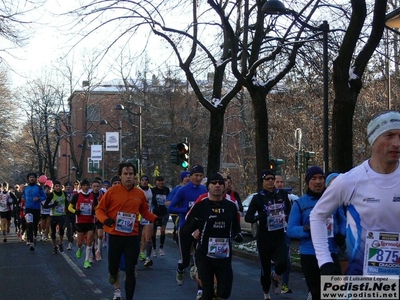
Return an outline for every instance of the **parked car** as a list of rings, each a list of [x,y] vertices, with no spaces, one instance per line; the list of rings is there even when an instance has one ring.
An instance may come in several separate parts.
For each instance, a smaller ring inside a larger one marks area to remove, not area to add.
[[[256,195],[256,193],[252,193],[244,199],[242,203],[243,207],[243,212],[241,212],[240,217],[240,223],[241,229],[243,233],[251,233],[254,239],[255,237],[256,239],[258,232],[258,222],[254,223],[249,223],[245,222],[244,218],[247,212],[249,206],[254,195]]]

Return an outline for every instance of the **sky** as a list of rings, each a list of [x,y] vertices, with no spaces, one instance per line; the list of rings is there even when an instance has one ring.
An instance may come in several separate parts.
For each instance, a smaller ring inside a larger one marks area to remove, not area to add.
[[[79,85],[84,78],[77,78],[83,73],[85,73],[84,68],[93,55],[99,49],[103,49],[111,37],[115,37],[115,33],[102,30],[95,33],[81,42],[72,50],[72,46],[75,42],[78,39],[72,35],[72,31],[67,30],[70,26],[71,20],[59,14],[79,5],[79,0],[60,1],[48,0],[44,7],[27,15],[27,17],[37,21],[33,24],[30,29],[24,31],[30,35],[27,45],[22,48],[14,49],[11,56],[5,57],[6,61],[13,70],[11,73],[12,86],[17,87],[29,80],[43,76],[48,73],[51,68],[57,66],[64,65],[69,65],[74,64],[74,71],[78,74],[75,79]],[[117,45],[113,47],[109,56],[104,59],[98,70],[98,80],[109,80],[118,78],[118,72],[109,68],[113,62],[115,67],[119,64],[114,61],[120,51],[121,46]],[[138,33],[136,37],[135,41],[130,43],[133,47],[130,47],[129,51],[125,51],[126,55],[135,56],[137,52],[141,52],[146,39],[143,33]],[[163,48],[159,46],[159,39],[152,37],[150,40],[150,47],[147,47],[147,55],[153,59],[155,57],[162,57],[156,52]],[[150,68],[156,68],[158,63],[152,61]],[[65,59],[65,53],[69,53],[68,59]]]

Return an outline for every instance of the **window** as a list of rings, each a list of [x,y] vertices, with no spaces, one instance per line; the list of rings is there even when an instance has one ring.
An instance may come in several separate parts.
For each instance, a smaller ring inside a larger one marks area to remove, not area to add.
[[[100,121],[100,106],[95,104],[91,104],[91,105],[87,107],[87,117],[88,121]]]
[[[89,157],[88,160],[88,168],[87,166],[88,173],[98,173],[99,171],[100,165],[98,160],[94,160],[92,161]]]

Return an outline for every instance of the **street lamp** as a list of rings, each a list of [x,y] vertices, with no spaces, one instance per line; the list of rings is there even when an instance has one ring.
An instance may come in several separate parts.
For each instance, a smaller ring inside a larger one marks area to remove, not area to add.
[[[140,174],[142,174],[142,156],[143,144],[142,125],[142,108],[143,107],[139,106],[139,113],[132,112],[131,110],[127,109],[121,104],[117,104],[115,107],[115,110],[126,110],[129,114],[137,116],[139,116],[139,167],[137,171]]]
[[[62,154],[62,157],[66,157],[66,161],[67,177],[67,181],[70,182],[70,155],[68,154],[64,154],[66,153]]]
[[[284,5],[281,1],[277,0],[269,0],[265,2],[262,8],[263,12],[268,15],[282,15],[280,14],[290,15],[294,16],[296,20],[302,25],[307,28],[313,31],[321,32],[323,36],[323,158],[324,162],[323,166],[326,173],[329,169],[329,103],[329,97],[328,90],[329,92],[328,79],[328,39],[329,25],[327,21],[323,21],[323,22],[320,26],[316,27],[309,24],[300,19],[298,13],[292,10],[286,9]]]

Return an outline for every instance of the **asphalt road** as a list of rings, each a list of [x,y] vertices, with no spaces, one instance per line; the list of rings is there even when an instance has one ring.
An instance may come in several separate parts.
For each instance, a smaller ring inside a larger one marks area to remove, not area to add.
[[[38,242],[35,252],[30,252],[24,242],[21,242],[13,232],[9,237],[7,243],[0,243],[0,272],[1,276],[0,295],[0,300],[21,299],[40,300],[44,299],[65,300],[95,300],[112,299],[113,291],[113,286],[108,283],[107,254],[106,248],[104,248],[104,260],[93,263],[91,269],[83,269],[83,258],[79,259],[75,257],[76,248],[75,244],[72,251],[66,251],[53,255],[51,243]],[[189,278],[189,274],[185,274],[185,283],[181,286],[177,285],[175,279],[176,264],[179,258],[177,245],[168,236],[164,247],[165,255],[153,258],[154,266],[147,268],[143,266],[143,262],[139,262],[138,267],[139,273],[135,295],[135,299],[151,300],[162,299],[180,299],[185,300],[196,299],[197,283]],[[233,257],[234,280],[232,292],[230,299],[264,299],[259,281],[260,269],[257,261],[240,257]],[[307,291],[302,273],[292,271],[289,284],[295,293],[290,294],[272,295],[272,299],[307,299]]]

